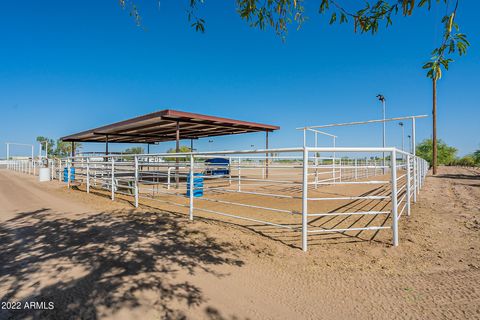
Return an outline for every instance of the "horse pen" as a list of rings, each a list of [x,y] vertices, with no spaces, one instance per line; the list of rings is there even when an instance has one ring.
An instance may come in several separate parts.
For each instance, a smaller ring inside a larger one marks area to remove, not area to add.
[[[399,245],[398,223],[403,215],[410,215],[410,204],[414,202],[425,178],[427,167],[425,160],[394,148],[305,148],[161,154],[127,155],[104,155],[78,156],[52,161],[49,165],[52,178],[65,181],[69,188],[74,186],[87,192],[107,192],[112,200],[119,199],[131,201],[132,206],[151,205],[184,213],[192,220],[197,216],[218,219],[241,224],[261,234],[307,251],[308,245],[331,239],[347,241],[351,238],[365,237],[373,239],[380,230],[391,230],[393,247]],[[33,173],[32,163],[27,160],[9,163],[9,168]],[[387,162],[379,157],[387,153]],[[335,154],[335,157],[326,157],[321,154]],[[211,159],[224,160],[211,162]]]

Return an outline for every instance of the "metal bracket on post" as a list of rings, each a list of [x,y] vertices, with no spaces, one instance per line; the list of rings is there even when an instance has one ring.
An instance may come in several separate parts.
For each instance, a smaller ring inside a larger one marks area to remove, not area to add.
[[[397,191],[397,182],[396,159],[396,152],[394,149],[391,153],[391,159],[390,163],[391,171],[391,191],[392,213],[392,221],[393,241],[393,246],[398,246],[398,214]]]
[[[135,179],[134,183],[135,201],[135,207],[138,208],[139,204],[139,190],[138,183],[139,177],[138,168],[139,170],[138,161],[138,156],[135,156],[134,159],[135,164],[135,168],[134,179]]]
[[[189,196],[189,218],[192,222],[193,220],[194,198],[194,156],[190,154],[190,160],[189,187],[190,191]]]
[[[111,157],[111,200],[113,201],[115,198],[114,181],[114,159],[115,158]]]
[[[91,192],[90,191],[90,173],[89,158],[87,158],[86,163],[86,179],[87,193]]]
[[[303,167],[302,200],[302,249],[305,253],[307,251],[308,243],[308,149],[304,146],[303,155]]]

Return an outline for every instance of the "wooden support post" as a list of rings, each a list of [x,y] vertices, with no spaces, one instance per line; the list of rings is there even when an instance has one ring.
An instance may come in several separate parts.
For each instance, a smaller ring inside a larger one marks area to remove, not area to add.
[[[106,140],[105,149],[105,153],[108,157],[109,151],[109,139],[108,135],[106,135]]]
[[[75,165],[75,142],[72,141],[71,143],[71,147],[72,151],[71,149],[72,162],[71,166],[74,167]]]

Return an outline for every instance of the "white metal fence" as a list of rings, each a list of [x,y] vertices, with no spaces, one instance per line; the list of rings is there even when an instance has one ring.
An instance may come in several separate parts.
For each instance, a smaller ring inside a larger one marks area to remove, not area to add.
[[[72,158],[49,160],[49,165],[52,179],[65,180],[68,187],[75,186],[88,192],[102,192],[115,201],[116,197],[132,201],[133,206],[160,204],[162,209],[185,211],[191,221],[195,215],[211,218],[216,216],[228,221],[240,221],[245,225],[267,235],[277,234],[287,243],[300,243],[301,248],[306,252],[310,240],[314,241],[316,236],[331,233],[352,237],[364,232],[377,232],[384,229],[392,229],[392,242],[395,247],[399,244],[398,223],[403,215],[410,215],[410,204],[415,201],[428,169],[427,161],[394,148],[306,148],[302,148],[191,153],[93,156],[79,156]],[[9,161],[8,169],[34,174],[37,166],[32,160]],[[384,152],[387,156],[384,166],[380,157]],[[320,156],[329,153],[336,153],[335,157]]]

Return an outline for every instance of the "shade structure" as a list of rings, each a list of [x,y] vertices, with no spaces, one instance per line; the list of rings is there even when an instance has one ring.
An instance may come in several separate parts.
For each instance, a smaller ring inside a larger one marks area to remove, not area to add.
[[[194,139],[217,136],[238,134],[254,132],[270,132],[281,128],[276,126],[218,117],[167,109],[151,113],[126,120],[66,136],[60,139],[67,142],[97,142],[120,143],[152,143],[181,140],[184,139]]]

